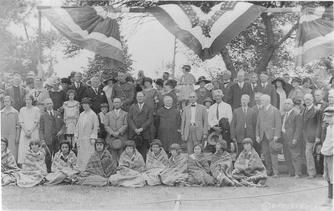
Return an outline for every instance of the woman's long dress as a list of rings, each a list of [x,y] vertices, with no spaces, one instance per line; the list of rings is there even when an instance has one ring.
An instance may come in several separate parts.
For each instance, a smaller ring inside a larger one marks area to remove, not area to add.
[[[64,112],[64,120],[66,127],[66,133],[64,134],[69,134],[73,135],[75,131],[75,129],[80,113],[79,111],[80,107],[80,103],[77,101],[66,101],[63,106]]]
[[[166,153],[163,148],[160,148],[160,152],[156,155],[152,150],[149,150],[146,157],[146,170],[144,174],[145,179],[147,183],[147,184],[152,186],[161,184],[160,177],[159,179],[159,174],[164,170],[168,163],[168,157]]]
[[[32,150],[28,150],[25,156],[24,161],[22,165],[22,170],[16,173],[15,175],[17,179],[17,185],[20,187],[32,187],[37,185],[41,183],[41,182],[47,174],[47,171],[45,161],[45,153],[42,149],[37,152],[33,152]]]
[[[250,152],[246,152],[244,149],[240,154],[234,165],[234,169],[232,173],[233,178],[237,179],[240,183],[246,186],[253,186],[259,184],[259,182],[262,186],[266,181],[267,177],[266,169],[262,162],[262,161],[257,153],[253,147]]]
[[[169,158],[168,164],[166,167],[160,174],[162,184],[172,186],[185,183],[188,177],[187,170],[187,163],[188,155],[182,153],[174,157],[173,156]]]
[[[135,187],[143,187],[145,184],[145,178],[142,174],[145,168],[145,163],[141,154],[135,149],[135,150],[134,154],[130,157],[125,151],[121,154],[119,162],[119,169],[116,174],[110,176],[109,181],[110,184],[114,186]]]
[[[14,155],[16,162],[18,158],[18,145],[19,144],[15,143],[17,135],[17,129],[20,127],[19,122],[19,114],[17,110],[12,107],[8,111],[4,109],[2,110],[1,111],[1,137],[7,138],[8,140],[8,147],[11,152]]]
[[[70,151],[68,155],[64,156],[62,152],[58,151],[55,155],[52,163],[51,172],[46,177],[47,183],[46,181],[45,185],[55,185],[64,182],[69,182],[71,183],[73,181],[73,177],[80,171],[77,169],[77,158],[74,152]]]
[[[197,155],[193,154],[189,156],[188,161],[188,175],[189,173],[188,181],[190,184],[201,185],[213,185],[214,183],[214,179],[210,174],[210,168],[208,160],[203,154]]]
[[[32,130],[34,126],[35,127],[34,129],[30,138],[26,137],[25,134],[21,128],[21,131],[19,145],[18,158],[18,162],[19,164],[23,163],[26,152],[29,150],[29,142],[32,140],[39,140],[39,127],[34,125],[39,124],[40,118],[40,110],[36,107],[26,108],[28,107],[24,107],[20,109],[19,115],[19,119],[20,125],[26,128],[26,130]]]
[[[8,185],[14,185],[16,184],[16,180],[15,173],[19,171],[20,170],[17,165],[13,154],[7,148],[6,152],[1,155],[1,176],[2,180],[1,182],[3,186]]]
[[[220,150],[212,155],[211,163],[210,168],[212,175],[217,181],[218,186],[234,186],[239,185],[238,181],[236,180],[231,176],[233,167],[232,162],[232,158],[230,154],[226,151],[224,151]]]
[[[196,79],[191,73],[187,73],[183,75],[182,76],[180,82],[181,87],[180,91],[180,95],[179,97],[180,101],[184,100],[188,100],[190,93],[194,92],[194,84],[196,83]]]
[[[78,160],[77,164],[80,171],[84,171],[87,165],[89,159],[94,152],[94,143],[90,140],[93,139],[97,139],[97,135],[99,126],[98,116],[91,110],[89,111],[83,111],[80,115],[78,122],[76,126],[75,136],[78,137],[77,143],[78,145],[78,154],[77,156]]]

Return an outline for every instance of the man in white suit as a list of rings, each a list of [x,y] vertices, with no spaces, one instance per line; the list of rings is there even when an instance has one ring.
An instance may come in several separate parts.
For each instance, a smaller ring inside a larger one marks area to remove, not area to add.
[[[212,105],[209,109],[208,116],[208,121],[210,128],[215,129],[215,131],[219,124],[219,120],[223,118],[227,118],[230,125],[233,117],[232,109],[231,106],[223,101],[223,95],[224,97],[222,90],[218,89],[213,91],[213,98],[215,99],[216,103]]]
[[[189,105],[185,107],[183,113],[182,112],[181,130],[182,140],[187,143],[187,151],[189,154],[193,153],[193,149],[195,145],[199,144],[203,144],[203,140],[206,139],[208,132],[207,130],[208,126],[208,116],[205,105],[196,104],[197,98],[196,94],[197,93],[193,92],[189,95]]]

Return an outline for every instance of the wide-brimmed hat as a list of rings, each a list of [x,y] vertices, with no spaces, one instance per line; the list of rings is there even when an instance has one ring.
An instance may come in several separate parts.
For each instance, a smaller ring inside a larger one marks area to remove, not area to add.
[[[200,76],[197,82],[196,81],[196,85],[200,84],[201,82],[205,82],[205,84],[207,84],[211,82],[211,81],[206,79],[205,76]]]
[[[296,82],[300,84],[302,83],[302,79],[298,77],[294,77],[291,82],[291,83]]]
[[[207,103],[205,102],[211,102],[209,103],[213,104],[213,100],[209,97],[208,97],[204,99],[203,104]]]
[[[35,75],[36,74],[32,71],[29,71],[27,74],[26,79],[30,78],[33,79],[34,79]]]
[[[208,144],[212,145],[216,145],[216,144],[218,140],[222,140],[223,139],[221,133],[215,131],[211,133],[210,133],[207,139]]]
[[[181,146],[179,144],[175,143],[174,143],[170,145],[169,149],[170,151],[173,150],[178,150],[176,151],[181,150]]]
[[[126,147],[130,146],[135,148],[136,146],[135,141],[131,140],[127,140],[126,142],[125,140],[124,146]]]
[[[182,68],[183,69],[184,69],[188,72],[191,70],[191,66],[186,64],[187,65],[183,65]]]
[[[177,81],[173,79],[169,79],[169,81],[168,79],[165,85],[168,86],[172,86],[170,87],[175,88],[177,84]]]
[[[86,97],[81,100],[81,104],[87,104],[91,105],[92,103],[91,98]]]
[[[156,85],[163,87],[164,83],[163,79],[159,79],[161,78],[157,79],[154,81]]]
[[[143,77],[143,83],[142,81],[143,85],[145,82],[150,82],[152,85],[153,81],[150,77],[145,77],[144,79]]]
[[[332,107],[328,107],[324,110],[323,114],[327,116],[333,116],[334,114],[334,108]]]
[[[157,145],[160,147],[162,146],[162,142],[158,139],[154,139],[154,141],[153,139],[150,145],[150,146]]]
[[[277,77],[279,78],[274,79],[272,82],[273,85],[276,85],[276,82],[279,81],[282,83],[282,86],[285,86],[286,83],[283,78]]]
[[[109,107],[108,103],[102,103],[100,106],[100,108],[106,107],[104,108],[109,108]]]
[[[104,85],[107,85],[109,81],[113,81],[111,82],[115,83],[117,82],[117,79],[115,77],[111,76],[109,77],[104,79],[103,82]]]
[[[242,141],[243,146],[244,144],[248,144],[248,143],[252,145],[253,145],[253,142],[251,138],[244,138]]]

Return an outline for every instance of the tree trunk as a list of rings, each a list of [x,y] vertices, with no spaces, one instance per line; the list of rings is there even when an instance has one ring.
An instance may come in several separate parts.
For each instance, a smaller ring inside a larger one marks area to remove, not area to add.
[[[230,57],[228,49],[227,49],[225,45],[220,52],[221,55],[225,64],[226,67],[230,72],[231,70],[232,80],[236,77],[237,73],[237,72],[233,64],[232,58]]]

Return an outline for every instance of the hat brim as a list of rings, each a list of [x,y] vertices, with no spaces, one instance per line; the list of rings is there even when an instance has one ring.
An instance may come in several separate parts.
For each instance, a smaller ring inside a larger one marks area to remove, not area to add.
[[[201,80],[197,82],[196,81],[195,85],[199,85],[201,82],[205,82],[207,84],[211,82],[210,80]]]
[[[102,83],[105,85],[107,85],[108,82],[111,81],[114,83],[118,82],[117,81],[117,79],[113,78],[107,78],[109,79],[105,79]]]

